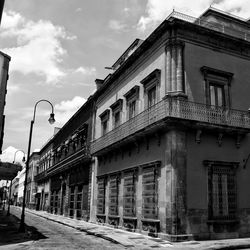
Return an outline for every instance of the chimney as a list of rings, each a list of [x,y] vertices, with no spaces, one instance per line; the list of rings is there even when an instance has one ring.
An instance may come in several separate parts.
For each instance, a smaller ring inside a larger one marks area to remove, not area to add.
[[[105,80],[100,79],[96,79],[95,81],[97,90],[101,87],[104,81]]]

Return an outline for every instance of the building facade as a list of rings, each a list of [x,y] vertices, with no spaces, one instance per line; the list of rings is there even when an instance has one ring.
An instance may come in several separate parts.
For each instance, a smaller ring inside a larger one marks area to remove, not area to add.
[[[70,119],[53,137],[46,145],[47,150],[42,149],[40,153],[39,169],[38,174],[35,179],[38,183],[38,192],[40,183],[48,183],[48,192],[46,192],[48,203],[48,207],[47,211],[56,214],[64,215],[73,218],[88,220],[90,211],[91,165],[91,159],[89,151],[89,146],[92,134],[92,119],[93,99],[91,96],[87,101]]]
[[[93,140],[91,144],[91,153],[95,158],[92,175],[93,184],[91,206],[91,221],[155,235],[173,240],[185,239],[193,237],[199,239],[209,239],[233,237],[245,237],[250,235],[250,188],[249,180],[250,172],[249,151],[250,141],[249,134],[250,130],[249,101],[250,86],[248,82],[250,74],[246,69],[250,66],[250,47],[249,22],[214,9],[210,8],[198,18],[192,18],[181,13],[174,12],[143,42],[136,40],[113,66],[114,72],[102,81],[98,80],[101,86],[97,93],[97,98],[94,117]]]
[[[34,178],[37,174],[38,167],[38,163],[40,158],[39,152],[33,152],[30,157],[29,164],[28,174],[27,176],[26,201],[26,205],[28,208],[35,209],[36,207],[35,197],[37,192],[37,184],[34,179]]]
[[[4,125],[5,119],[4,112],[5,102],[7,90],[7,84],[9,67],[10,57],[2,52],[0,50],[0,155],[2,152],[2,148],[4,133]],[[1,15],[1,11],[0,9],[0,13]],[[0,6],[0,7],[4,7],[2,6]]]

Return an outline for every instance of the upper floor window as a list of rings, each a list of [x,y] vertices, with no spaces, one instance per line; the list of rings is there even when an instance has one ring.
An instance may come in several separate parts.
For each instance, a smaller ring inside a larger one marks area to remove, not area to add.
[[[106,134],[108,131],[108,124],[110,112],[108,109],[106,110],[99,116],[101,120],[101,126],[102,136]]]
[[[155,69],[154,71],[150,73],[147,77],[142,80],[141,82],[144,86],[144,94],[145,104],[145,108],[148,108],[154,105],[158,102],[159,98],[159,93],[160,75],[160,71],[159,69]]]
[[[129,91],[124,95],[126,99],[127,103],[127,115],[128,119],[130,119],[134,117],[138,114],[138,108],[139,90],[139,86],[136,85]]]
[[[205,92],[206,104],[219,107],[230,107],[231,105],[231,97],[230,90],[233,73],[222,71],[204,66],[200,69],[204,75],[205,85]]]
[[[225,94],[224,87],[223,85],[219,85],[215,83],[210,83],[209,86],[209,97],[210,105],[223,107],[224,105],[225,107]]]
[[[123,101],[124,100],[120,99],[118,100],[113,104],[109,107],[112,109],[112,114],[113,128],[114,128],[118,127],[121,123],[122,109]]]

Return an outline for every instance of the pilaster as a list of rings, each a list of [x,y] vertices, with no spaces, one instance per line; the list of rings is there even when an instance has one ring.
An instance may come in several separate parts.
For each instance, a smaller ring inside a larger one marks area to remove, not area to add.
[[[186,162],[187,158],[186,145],[186,134],[184,131],[172,130],[166,133],[166,145],[165,158],[167,181],[166,185],[167,189],[166,199],[167,203],[166,205],[167,209],[166,214],[166,232],[170,234],[173,240],[178,240],[179,235],[184,235],[187,233],[186,210],[186,174]]]

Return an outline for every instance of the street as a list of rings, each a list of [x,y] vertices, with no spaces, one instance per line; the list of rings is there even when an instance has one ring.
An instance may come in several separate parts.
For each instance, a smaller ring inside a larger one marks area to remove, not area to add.
[[[86,249],[90,250],[101,249],[125,249],[124,247],[94,236],[88,235],[85,232],[81,232],[77,230],[45,219],[31,214],[26,212],[25,219],[25,223],[29,226],[35,227],[41,234],[38,240],[27,241],[13,245],[8,245],[0,246],[0,250],[15,249],[20,249],[24,250],[29,249],[29,250],[48,249],[59,249],[61,250],[66,249],[70,250],[77,249]],[[16,216],[20,218],[20,210],[15,208],[11,208],[11,213]]]

